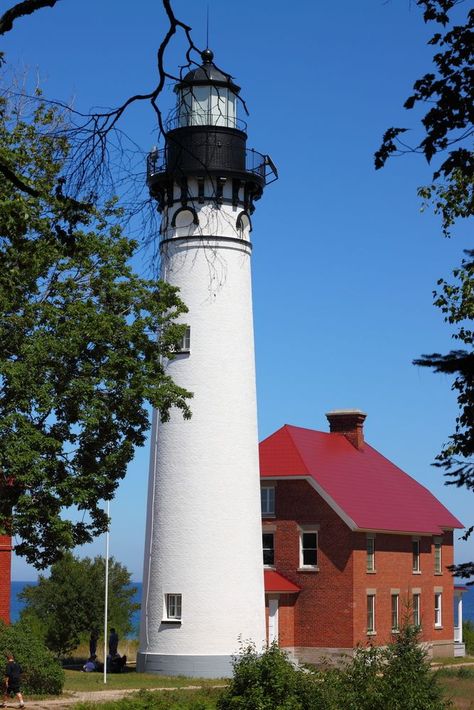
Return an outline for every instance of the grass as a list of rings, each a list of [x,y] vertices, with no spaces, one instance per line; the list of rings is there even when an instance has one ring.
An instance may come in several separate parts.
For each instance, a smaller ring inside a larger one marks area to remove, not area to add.
[[[437,676],[439,681],[445,692],[446,696],[453,701],[453,707],[457,710],[474,710],[474,668],[462,667],[456,668],[445,668],[437,671]]]
[[[470,663],[474,664],[474,656],[466,656],[462,657],[442,657],[433,659],[432,666],[437,667],[447,667],[465,664]]]
[[[85,692],[120,689],[137,689],[172,688],[180,688],[192,685],[196,686],[209,687],[215,685],[226,685],[226,680],[190,678],[179,676],[160,676],[155,674],[137,673],[133,667],[128,667],[124,673],[107,675],[107,683],[103,684],[103,673],[87,673],[77,670],[65,670],[65,683],[63,692],[81,691]]]
[[[215,710],[217,701],[221,691],[217,689],[208,688],[194,691],[176,690],[178,691],[165,691],[158,693],[148,693],[145,691],[140,691],[137,695],[129,696],[121,700],[107,701],[100,704],[100,710],[127,710],[151,708],[155,710]],[[93,710],[97,707],[97,703],[86,702],[73,705],[73,710]]]

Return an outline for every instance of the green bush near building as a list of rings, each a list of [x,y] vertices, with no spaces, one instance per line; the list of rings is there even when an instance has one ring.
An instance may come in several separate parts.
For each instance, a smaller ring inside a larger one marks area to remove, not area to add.
[[[22,689],[26,694],[45,695],[60,695],[64,684],[64,672],[57,660],[40,639],[34,635],[29,627],[21,622],[8,626],[0,621],[0,671],[3,675],[2,663],[6,664],[6,656],[8,652],[12,653],[22,668]]]

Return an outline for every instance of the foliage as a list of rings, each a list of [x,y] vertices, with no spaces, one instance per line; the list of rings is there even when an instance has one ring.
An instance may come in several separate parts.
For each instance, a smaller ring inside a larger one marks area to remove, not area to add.
[[[210,688],[190,691],[177,690],[172,692],[162,691],[155,692],[143,690],[136,694],[130,695],[120,700],[108,702],[100,703],[102,710],[214,710],[216,707],[216,698],[221,692],[216,689]],[[96,703],[81,703],[74,706],[75,710],[92,710],[96,707]]]
[[[91,630],[103,628],[105,581],[105,561],[102,557],[79,559],[68,552],[63,558],[52,566],[49,578],[40,575],[38,586],[26,586],[19,596],[26,603],[21,618],[41,634],[47,647],[58,656],[64,655],[76,648],[82,638],[88,638]],[[109,562],[109,591],[108,614],[109,628],[114,625],[121,638],[131,630],[131,617],[135,608],[132,599],[136,591],[130,584],[130,574],[125,567],[111,558]]]
[[[409,129],[399,127],[387,129],[382,144],[375,156],[376,169],[383,167],[390,156],[410,151],[421,152],[429,163],[440,153],[446,152],[441,163],[434,173],[432,184],[419,189],[420,196],[432,205],[436,213],[441,215],[444,234],[449,235],[451,226],[457,219],[472,216],[474,209],[474,154],[472,148],[472,137],[474,133],[474,83],[472,75],[474,56],[473,30],[474,26],[474,9],[468,10],[465,23],[461,25],[450,25],[449,11],[457,4],[456,0],[417,0],[416,4],[423,9],[425,22],[434,22],[450,29],[443,34],[436,31],[428,43],[439,49],[433,56],[434,71],[426,74],[415,82],[412,94],[403,105],[408,110],[420,104],[429,106],[422,120],[424,135],[419,144],[411,149],[398,138]]]
[[[59,695],[62,691],[64,680],[64,673],[57,661],[40,640],[32,634],[27,624],[20,622],[11,626],[7,626],[0,622],[0,658],[4,660],[7,652],[13,653],[17,661],[21,666],[23,671],[21,681],[22,691],[28,694],[48,694]]]
[[[175,289],[164,283],[138,277],[130,263],[138,244],[123,233],[119,224],[121,212],[114,203],[100,206],[94,194],[80,202],[64,194],[62,169],[70,147],[61,129],[64,119],[57,110],[39,102],[30,117],[0,96],[0,160],[13,174],[20,173],[24,184],[35,184],[31,195],[10,180],[0,181],[0,388],[0,530],[21,537],[15,551],[40,569],[58,560],[64,550],[87,542],[107,529],[108,520],[99,503],[112,498],[136,447],[143,445],[149,424],[148,403],[159,409],[164,420],[173,406],[189,417],[188,392],[176,386],[164,371],[163,356],[171,356],[185,329],[173,321],[186,310]],[[74,505],[79,512],[79,520],[67,519],[64,511]]]
[[[468,620],[463,622],[463,640],[466,647],[467,655],[474,656],[474,621]]]
[[[450,704],[442,698],[442,690],[435,675],[431,671],[426,653],[419,643],[419,628],[405,625],[386,648],[358,648],[353,657],[340,668],[310,671],[293,665],[283,651],[273,644],[260,654],[251,646],[246,647],[234,661],[234,677],[216,705],[219,710],[341,710],[445,710]]]
[[[245,646],[234,660],[234,670],[233,677],[228,687],[218,701],[217,706],[218,710],[277,710],[313,710],[332,707],[323,704],[320,691],[315,681],[315,677],[294,666],[283,651],[275,643],[259,654],[253,644]]]

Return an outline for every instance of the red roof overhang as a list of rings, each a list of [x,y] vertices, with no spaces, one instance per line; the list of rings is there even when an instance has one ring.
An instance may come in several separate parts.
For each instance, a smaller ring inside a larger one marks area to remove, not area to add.
[[[264,584],[266,593],[288,593],[292,594],[300,592],[300,588],[282,575],[273,570],[264,569]]]

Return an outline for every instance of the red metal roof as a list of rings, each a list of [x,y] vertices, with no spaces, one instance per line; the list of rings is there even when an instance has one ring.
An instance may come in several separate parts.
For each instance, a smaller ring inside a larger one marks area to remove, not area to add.
[[[274,570],[264,569],[264,580],[265,592],[282,593],[296,593],[300,591],[300,587],[299,587]]]
[[[341,516],[352,529],[429,534],[439,534],[445,529],[460,528],[464,527],[428,490],[366,443],[362,449],[357,449],[340,433],[325,433],[289,425],[285,425],[260,443],[260,473],[262,478],[294,477],[307,477],[322,496]]]

